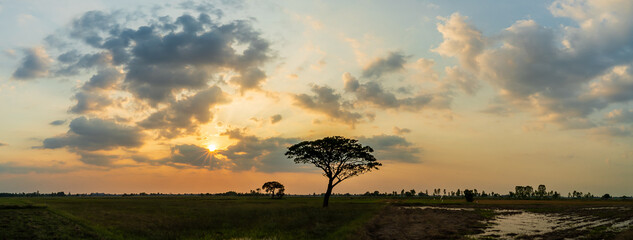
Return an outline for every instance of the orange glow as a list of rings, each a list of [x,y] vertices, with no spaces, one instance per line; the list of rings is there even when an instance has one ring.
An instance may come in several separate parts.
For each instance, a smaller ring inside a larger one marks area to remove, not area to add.
[[[209,144],[207,147],[207,149],[211,152],[215,151],[217,149],[216,145],[213,144]]]

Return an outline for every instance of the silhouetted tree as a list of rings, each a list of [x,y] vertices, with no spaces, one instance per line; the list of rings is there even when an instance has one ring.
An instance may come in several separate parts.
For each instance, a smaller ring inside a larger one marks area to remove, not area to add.
[[[528,198],[532,196],[533,194],[533,188],[530,186],[515,186],[515,196],[518,198]]]
[[[374,151],[370,146],[363,146],[357,142],[359,140],[345,138],[340,136],[335,136],[311,141],[304,141],[289,147],[285,155],[291,159],[296,163],[313,164],[324,171],[324,176],[328,178],[328,184],[323,203],[323,207],[327,207],[330,196],[334,187],[345,179],[365,173],[382,166],[371,153]]]
[[[284,195],[285,187],[280,183],[276,181],[269,181],[271,182],[266,182],[262,187],[263,190],[271,194],[271,198],[276,198],[274,197],[282,198]]]
[[[611,198],[610,194],[604,194],[601,198],[606,200],[607,199],[611,199]]]
[[[463,191],[466,201],[469,202],[473,202],[474,200],[474,192],[470,190],[466,189]]]
[[[538,186],[536,193],[536,195],[540,197],[541,198],[542,198],[547,194],[546,187],[546,186],[542,184]]]

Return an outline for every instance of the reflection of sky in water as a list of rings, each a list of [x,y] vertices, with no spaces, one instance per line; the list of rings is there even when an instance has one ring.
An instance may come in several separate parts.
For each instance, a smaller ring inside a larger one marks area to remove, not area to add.
[[[498,215],[495,219],[490,222],[489,228],[485,229],[484,233],[474,236],[477,237],[489,236],[493,235],[502,239],[514,239],[514,236],[519,235],[531,236],[544,234],[556,231],[572,229],[584,230],[590,228],[605,225],[609,226],[612,231],[619,231],[631,225],[632,220],[618,222],[614,220],[603,219],[599,219],[588,217],[568,216],[557,214],[544,214],[527,212],[521,211],[516,214],[502,215]]]
[[[573,229],[582,230],[604,225],[608,226],[610,231],[620,231],[627,228],[633,224],[633,218],[625,221],[620,221],[605,219],[600,219],[593,217],[583,217],[571,215],[534,213],[517,210],[495,209],[495,213],[505,213],[496,216],[494,220],[488,222],[488,226],[482,234],[471,236],[476,238],[480,237],[493,236],[500,239],[513,239],[517,236],[533,236],[545,234],[556,231]],[[454,211],[473,211],[475,208],[459,208],[428,206],[423,206],[419,207],[408,207],[406,208],[429,209],[436,209]],[[630,208],[620,207],[600,207],[598,208],[585,208],[585,210],[617,209],[626,210]]]

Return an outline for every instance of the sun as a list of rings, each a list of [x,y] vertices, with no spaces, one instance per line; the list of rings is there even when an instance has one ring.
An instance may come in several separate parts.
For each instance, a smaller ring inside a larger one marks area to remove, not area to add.
[[[207,147],[207,149],[211,152],[215,151],[217,149],[216,145],[213,144],[209,144]]]

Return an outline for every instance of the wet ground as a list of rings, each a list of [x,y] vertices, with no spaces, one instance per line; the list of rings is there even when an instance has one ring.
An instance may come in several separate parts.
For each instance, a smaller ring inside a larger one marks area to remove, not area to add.
[[[390,207],[368,224],[365,230],[364,239],[633,239],[633,204],[584,204],[561,202],[540,202],[525,204],[467,204],[419,206],[411,205]]]
[[[550,213],[535,213],[523,211],[509,210],[510,211],[495,210],[498,214],[494,219],[487,222],[488,226],[484,229],[484,233],[471,236],[476,239],[490,237],[498,239],[535,238],[544,238],[548,236],[555,238],[560,235],[571,235],[568,237],[579,237],[587,233],[601,231],[606,235],[615,234],[632,226],[633,219],[610,219],[588,216],[569,215]]]

